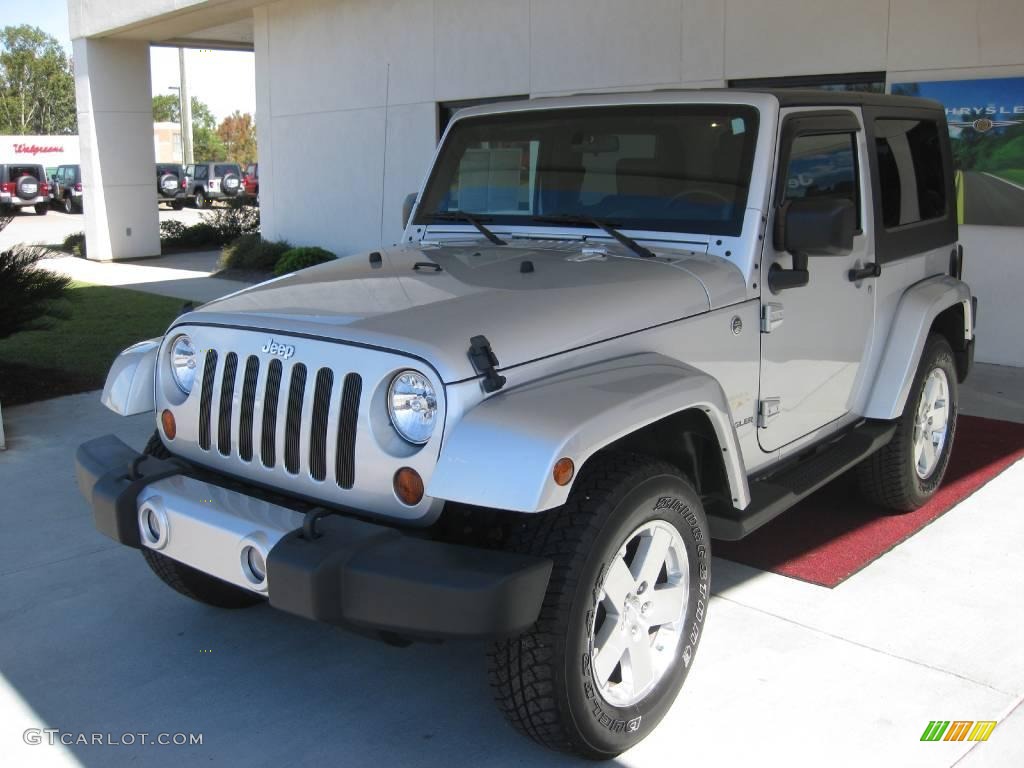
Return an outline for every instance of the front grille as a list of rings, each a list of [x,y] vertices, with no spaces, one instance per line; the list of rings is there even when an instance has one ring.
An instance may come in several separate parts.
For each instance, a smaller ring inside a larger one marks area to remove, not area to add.
[[[281,360],[275,358],[265,368],[257,356],[251,354],[245,359],[244,372],[239,376],[239,357],[234,351],[221,355],[210,349],[205,357],[200,395],[198,444],[203,451],[210,452],[212,443],[212,416],[216,412],[216,449],[224,457],[235,455],[246,464],[254,460],[255,446],[259,445],[259,460],[266,468],[275,468],[282,459],[284,468],[291,475],[305,475],[317,481],[327,480],[329,439],[336,446],[334,480],[341,489],[351,489],[355,481],[355,443],[362,384],[361,376],[351,371],[344,375],[340,394],[335,387],[336,373],[326,366],[315,370],[315,376],[303,363],[295,363],[286,369]],[[262,414],[258,417],[258,393],[262,389]],[[311,403],[308,418],[302,418],[307,400]],[[284,420],[283,435],[278,436],[278,424]],[[333,436],[328,433],[332,423],[337,425]],[[303,445],[308,445],[308,458],[304,458]],[[237,409],[238,417],[236,423],[232,417]],[[215,386],[219,374],[220,387]]]

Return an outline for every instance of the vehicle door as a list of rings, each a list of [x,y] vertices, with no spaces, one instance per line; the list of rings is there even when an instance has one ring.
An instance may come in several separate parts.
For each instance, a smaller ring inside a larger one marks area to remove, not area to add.
[[[849,413],[860,370],[870,347],[874,316],[874,279],[858,271],[875,262],[869,192],[871,188],[865,134],[859,109],[782,109],[772,209],[762,259],[762,322],[762,349],[758,435],[761,448],[771,452],[810,434]],[[827,255],[806,255],[806,283],[783,288],[785,271],[794,268],[794,256],[781,248],[787,210],[814,198],[852,201],[856,212],[852,248]]]

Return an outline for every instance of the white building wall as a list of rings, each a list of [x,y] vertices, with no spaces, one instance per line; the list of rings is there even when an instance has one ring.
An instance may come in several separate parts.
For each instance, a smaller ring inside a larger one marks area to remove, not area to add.
[[[265,233],[301,244],[320,244],[342,255],[399,239],[401,202],[407,193],[417,189],[430,162],[436,140],[437,102],[523,94],[538,96],[580,91],[722,86],[728,79],[869,71],[887,71],[889,82],[1024,75],[1024,2],[1013,0],[772,0],[406,0],[287,0],[256,9],[257,107]],[[969,244],[969,273],[982,303],[978,359],[1024,364],[1024,352],[1002,329],[1024,327],[1024,303],[997,305],[1008,273],[1024,276],[1022,230],[964,227],[964,241]],[[310,178],[319,188],[310,195]]]

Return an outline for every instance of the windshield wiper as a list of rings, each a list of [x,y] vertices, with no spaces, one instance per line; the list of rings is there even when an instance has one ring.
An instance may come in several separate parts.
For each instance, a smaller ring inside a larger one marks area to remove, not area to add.
[[[602,230],[638,255],[645,258],[656,258],[656,254],[629,237],[620,232],[607,222],[593,217],[574,215],[548,215],[544,216],[535,216],[531,217],[534,222],[546,223],[588,224]]]
[[[436,219],[452,221],[465,221],[477,228],[490,242],[496,245],[507,245],[507,242],[496,235],[482,223],[480,219],[474,215],[461,211],[443,211],[430,214],[432,218]]]

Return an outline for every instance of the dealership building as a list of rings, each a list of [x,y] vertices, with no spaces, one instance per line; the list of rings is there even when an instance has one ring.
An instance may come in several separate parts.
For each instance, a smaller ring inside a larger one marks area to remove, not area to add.
[[[270,3],[247,0],[69,0],[84,178],[87,188],[86,226],[90,258],[122,259],[159,253],[149,57],[151,45],[253,50],[255,65],[263,236],[322,246],[342,255],[400,239],[402,201],[422,183],[445,124],[457,108],[484,101],[594,92],[689,88],[809,86],[883,91],[907,83],[928,95],[928,82],[1024,78],[1024,2],[1015,0],[674,0],[292,0]],[[1024,231],[1014,217],[1024,210],[1024,186],[1010,175],[979,174],[977,196],[967,186],[968,208],[985,194],[994,201],[961,227],[968,279],[980,299],[978,359],[1024,366],[1024,301]],[[964,110],[954,118],[986,130],[982,117],[1024,120],[1024,98],[992,104],[989,90],[975,116]]]

